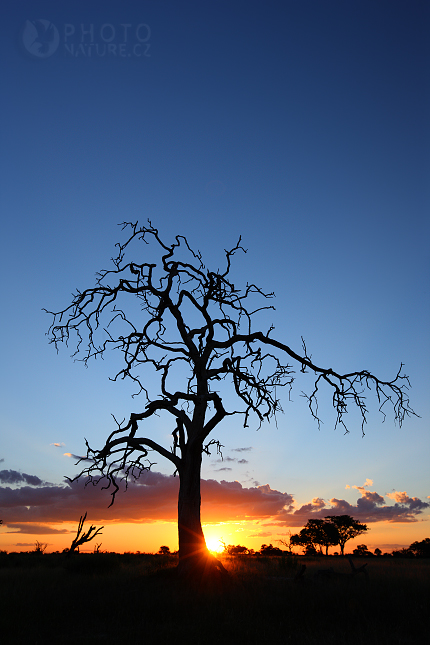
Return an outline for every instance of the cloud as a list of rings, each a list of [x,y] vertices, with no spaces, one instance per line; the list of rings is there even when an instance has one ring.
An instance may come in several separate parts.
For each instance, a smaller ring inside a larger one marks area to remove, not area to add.
[[[145,471],[136,482],[131,482],[126,493],[122,484],[114,505],[109,508],[112,490],[102,490],[103,483],[85,486],[85,479],[59,485],[45,484],[37,477],[10,471],[0,471],[7,474],[6,482],[11,484],[27,482],[19,487],[0,486],[0,515],[5,525],[14,531],[23,533],[27,524],[33,524],[27,530],[41,534],[46,531],[46,525],[67,522],[76,523],[86,510],[89,522],[131,522],[176,521],[179,478],[152,471]],[[354,505],[343,499],[332,498],[328,502],[317,495],[307,504],[298,505],[293,495],[273,489],[268,484],[260,485],[256,482],[248,487],[237,481],[203,479],[201,483],[202,517],[203,522],[220,522],[251,520],[262,522],[262,529],[268,531],[273,525],[279,528],[304,526],[310,518],[322,519],[328,515],[348,514],[363,522],[416,522],[418,517],[430,504],[406,493],[395,491],[386,496],[395,503],[390,505],[378,492],[367,490],[368,483],[364,486],[354,487],[361,495]],[[54,527],[53,532],[66,532],[64,529]]]
[[[385,494],[387,495],[385,496],[392,499],[396,502],[402,504],[406,504],[410,502],[412,500],[410,499],[406,492],[402,492],[394,491],[390,493]]]
[[[63,457],[64,456],[75,459],[77,461],[81,461],[92,462],[95,461],[91,459],[84,456],[79,456],[72,453],[63,453]]]
[[[233,469],[229,467],[224,467],[222,468],[216,469],[216,472],[226,471],[230,471]]]
[[[18,523],[14,524],[8,523],[7,528],[12,530],[8,530],[6,534],[10,533],[29,534],[38,535],[53,534],[57,534],[74,533],[74,531],[70,531],[66,529],[56,529],[45,525],[39,524],[28,524]]]
[[[52,445],[56,447],[62,447],[66,445],[63,442],[59,443],[55,442],[48,445]]]
[[[25,484],[33,486],[42,486],[47,484],[47,482],[43,482],[38,476],[31,475],[24,473],[20,473],[14,470],[0,470],[0,483],[5,484]]]
[[[69,482],[65,485],[34,488],[25,486],[18,488],[0,487],[0,512],[5,524],[9,526],[30,522],[40,524],[70,521],[77,522],[80,516],[87,510],[89,522],[127,522],[176,521],[179,478],[152,471],[143,472],[139,480],[130,483],[127,492],[119,491],[114,505],[108,508],[111,498],[110,491],[102,490],[102,482],[99,486],[84,485],[84,481]],[[237,481],[217,481],[210,479],[201,481],[202,509],[202,518],[204,522],[241,520],[246,518],[267,519],[293,504],[292,495],[271,489],[269,485],[249,487],[245,487]]]
[[[343,499],[331,498],[328,504],[321,498],[314,498],[310,503],[303,505],[299,508],[294,510],[285,509],[274,519],[282,526],[300,527],[305,525],[308,519],[322,519],[329,515],[350,515],[361,522],[368,523],[376,522],[407,523],[419,521],[416,516],[422,513],[430,504],[415,497],[409,497],[406,492],[393,492],[386,495],[386,497],[393,499],[397,502],[393,505],[386,504],[383,496],[375,491],[369,491],[365,489],[373,484],[372,480],[366,479],[364,486],[347,486],[359,491],[361,496],[354,505]]]
[[[261,538],[272,537],[273,533],[271,532],[260,532],[256,533],[247,535],[248,538]]]
[[[233,452],[242,452],[249,451],[253,450],[253,447],[243,447],[234,449],[230,450]]]
[[[351,488],[359,490],[360,492],[364,492],[367,487],[373,486],[373,480],[366,478],[366,479],[365,483],[361,486],[354,485],[350,487],[350,486],[347,485],[346,488]]]
[[[232,458],[228,456],[224,457],[225,458],[215,460],[213,463],[233,462],[237,462],[239,464],[245,464],[250,463],[245,459]]]

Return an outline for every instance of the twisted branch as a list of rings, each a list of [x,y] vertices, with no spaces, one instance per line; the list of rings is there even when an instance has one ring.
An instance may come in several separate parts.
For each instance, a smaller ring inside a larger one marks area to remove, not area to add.
[[[118,490],[118,479],[127,481],[152,467],[147,455],[154,451],[171,461],[180,474],[183,457],[192,446],[206,452],[210,445],[220,445],[212,439],[204,448],[206,438],[227,415],[242,415],[245,428],[253,415],[260,425],[282,411],[278,396],[279,388],[293,388],[295,369],[302,373],[311,372],[315,375],[313,390],[306,397],[311,415],[319,424],[318,395],[322,382],[332,389],[332,404],[336,414],[336,424],[347,430],[344,417],[351,403],[360,411],[362,433],[367,419],[366,395],[369,390],[375,393],[385,420],[386,405],[392,405],[395,420],[401,426],[406,416],[415,415],[409,403],[408,391],[410,383],[401,366],[394,379],[384,381],[365,370],[343,374],[317,365],[309,354],[303,338],[301,354],[272,337],[273,326],[266,333],[252,330],[253,317],[261,310],[273,309],[273,305],[254,306],[255,299],[266,301],[274,297],[274,293],[265,293],[254,284],[246,284],[243,290],[237,289],[229,277],[233,255],[246,251],[239,240],[233,248],[225,251],[226,266],[223,272],[206,270],[199,252],[193,252],[184,236],[177,236],[171,245],[165,244],[150,221],[146,227],[124,222],[122,228],[130,233],[124,244],[117,244],[118,254],[113,260],[114,269],[98,272],[95,287],[76,292],[70,305],[60,312],[49,312],[54,318],[47,334],[58,351],[60,343],[68,344],[72,337],[76,339],[75,357],[86,365],[112,348],[123,353],[123,366],[111,380],[131,378],[146,401],[144,412],[132,414],[127,424],[118,423],[101,450],[92,450],[86,441],[89,464],[82,472],[93,485],[107,479],[106,489],[113,485],[112,503]],[[158,413],[166,413],[175,419],[176,427],[172,430],[173,444],[170,451],[147,437],[137,436],[138,422],[147,422]],[[158,263],[126,261],[125,257],[132,243],[138,241],[158,246],[161,257]],[[231,381],[239,407],[229,411],[225,409],[217,388],[220,381]],[[155,398],[146,380],[138,374],[138,369],[150,367],[158,376],[160,388]],[[139,307],[137,318],[127,313],[134,299]],[[185,386],[179,391],[174,386],[179,374]],[[284,355],[292,364],[284,362]]]

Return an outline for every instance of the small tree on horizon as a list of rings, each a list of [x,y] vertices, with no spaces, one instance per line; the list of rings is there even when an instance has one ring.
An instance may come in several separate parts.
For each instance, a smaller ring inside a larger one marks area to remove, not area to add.
[[[242,545],[227,545],[223,542],[223,553],[227,555],[233,555],[231,556],[240,555],[245,555],[249,554],[250,550],[246,547]]]
[[[353,555],[361,557],[366,557],[373,556],[373,554],[368,550],[367,545],[363,544],[359,545],[357,545],[357,546],[353,551]]]
[[[361,523],[348,515],[340,515],[336,516],[326,516],[326,520],[334,525],[337,529],[339,536],[338,543],[340,547],[342,557],[344,554],[344,548],[347,541],[356,537],[362,534],[368,530],[367,525]]]
[[[274,555],[279,556],[283,553],[281,549],[270,544],[269,545],[263,544],[260,548],[259,553],[262,555],[267,555],[271,556]]]
[[[34,550],[30,553],[34,553],[38,555],[43,555],[45,552],[48,546],[48,544],[46,543],[41,543],[40,541],[36,540]]]
[[[200,254],[191,249],[186,238],[178,235],[170,245],[162,241],[157,230],[149,223],[147,227],[125,222],[122,226],[129,234],[125,242],[117,244],[118,252],[113,261],[114,269],[100,271],[93,287],[76,292],[70,305],[54,315],[48,333],[55,348],[73,338],[85,364],[112,348],[123,354],[123,366],[112,380],[131,378],[144,402],[139,412],[130,414],[128,422],[117,422],[117,428],[109,434],[103,447],[94,449],[86,442],[88,464],[76,478],[86,474],[88,482],[95,483],[103,479],[113,488],[112,504],[119,489],[118,481],[136,478],[152,465],[148,455],[154,451],[170,461],[180,480],[178,504],[179,570],[181,574],[194,576],[222,570],[222,566],[207,550],[200,519],[200,484],[202,455],[222,446],[209,436],[227,416],[241,416],[245,428],[254,416],[259,426],[283,410],[278,396],[281,387],[292,388],[295,370],[314,374],[313,388],[307,399],[311,415],[319,423],[317,397],[323,384],[330,389],[337,425],[345,426],[344,417],[352,403],[361,415],[363,431],[367,413],[365,393],[373,389],[382,414],[387,403],[393,406],[395,420],[401,425],[406,415],[414,414],[407,395],[409,380],[402,372],[402,365],[392,380],[381,380],[367,370],[342,373],[313,361],[303,340],[301,350],[297,352],[273,335],[273,325],[264,332],[252,327],[256,314],[263,309],[274,309],[267,302],[274,294],[264,292],[252,282],[239,289],[230,278],[232,257],[243,250],[241,240],[231,249],[225,251],[224,270],[207,270]],[[161,413],[172,430],[172,446],[167,449],[140,431]],[[138,257],[128,258],[128,253],[141,242],[147,251],[151,242],[155,245],[155,257],[150,258],[135,248]],[[223,398],[223,382],[235,396],[237,407],[229,400],[228,407]],[[146,368],[153,368],[153,377],[139,375]],[[154,375],[158,377],[159,390],[153,394]]]

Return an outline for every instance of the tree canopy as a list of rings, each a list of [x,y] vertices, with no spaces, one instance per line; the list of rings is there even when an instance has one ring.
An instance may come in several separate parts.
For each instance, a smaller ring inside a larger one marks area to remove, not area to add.
[[[339,516],[328,516],[324,519],[310,519],[299,533],[291,536],[290,543],[293,546],[302,546],[306,553],[316,553],[318,550],[321,554],[324,546],[327,555],[329,546],[340,546],[342,556],[344,553],[344,548],[347,541],[354,538],[368,530],[367,524],[362,524],[347,514]]]
[[[307,396],[310,413],[319,424],[318,397],[323,382],[331,391],[336,420],[346,431],[345,416],[351,403],[360,411],[362,432],[367,418],[366,395],[373,389],[383,415],[387,404],[392,405],[395,420],[401,425],[406,415],[413,414],[408,397],[409,379],[402,372],[402,365],[392,380],[382,380],[366,370],[343,373],[319,366],[310,356],[303,340],[299,352],[273,336],[273,325],[264,331],[252,328],[258,311],[272,308],[273,293],[267,293],[250,281],[241,289],[233,283],[230,274],[233,256],[244,251],[240,239],[234,247],[225,251],[224,270],[206,268],[199,252],[193,251],[185,237],[177,235],[172,244],[165,244],[155,226],[124,222],[122,228],[128,235],[123,243],[118,243],[112,269],[98,272],[95,286],[75,293],[71,304],[55,314],[48,333],[55,347],[72,342],[77,346],[74,355],[87,365],[91,359],[104,356],[108,348],[122,353],[122,366],[112,379],[131,379],[143,401],[139,412],[131,413],[128,421],[119,422],[102,447],[93,449],[87,441],[86,465],[78,477],[84,475],[94,484],[102,480],[112,491],[112,504],[119,489],[118,482],[124,480],[126,484],[152,466],[150,456],[154,451],[169,460],[180,477],[178,516],[180,564],[186,569],[198,553],[208,559],[200,519],[200,474],[202,454],[214,446],[220,448],[219,442],[208,437],[226,416],[241,416],[244,427],[253,416],[259,426],[282,410],[279,395],[283,387],[292,388],[296,371],[314,374],[312,390]],[[167,448],[149,436],[152,418],[162,413],[171,419],[172,446]],[[236,406],[227,406],[221,393],[223,385],[229,386],[235,396]],[[147,426],[148,433],[140,431]]]

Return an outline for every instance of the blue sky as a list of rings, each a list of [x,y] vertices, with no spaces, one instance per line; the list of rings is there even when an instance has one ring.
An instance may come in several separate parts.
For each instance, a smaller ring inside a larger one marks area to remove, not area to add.
[[[116,364],[108,358],[87,368],[70,360],[67,349],[57,355],[45,336],[50,320],[41,308],[63,309],[76,288],[92,286],[96,270],[107,268],[120,235],[119,222],[150,219],[167,241],[182,233],[201,251],[207,265],[220,266],[224,248],[233,246],[241,234],[248,253],[234,262],[235,282],[251,281],[276,294],[276,312],[262,318],[261,325],[275,324],[277,337],[298,350],[303,336],[316,363],[340,370],[368,369],[382,378],[392,378],[402,361],[412,382],[411,403],[421,418],[410,418],[400,430],[389,415],[384,424],[372,405],[364,439],[357,420],[351,413],[349,436],[335,430],[329,405],[322,406],[324,424],[319,432],[299,394],[306,386],[299,377],[278,424],[245,430],[230,420],[214,434],[225,446],[225,456],[235,457],[234,449],[248,446],[247,463],[204,461],[204,478],[264,485],[293,495],[298,505],[315,498],[357,500],[356,488],[371,478],[379,495],[401,490],[424,501],[430,493],[429,476],[429,90],[429,3],[417,1],[188,2],[5,2],[1,10],[2,138],[2,389],[0,467],[31,474],[57,484],[77,470],[63,453],[82,454],[84,436],[97,446],[112,428],[111,413],[121,418],[140,408],[129,385],[108,382]],[[39,18],[56,28],[56,49],[37,50],[31,31]],[[160,422],[153,435],[168,443],[169,432]],[[156,470],[169,475],[171,467],[159,458]]]

